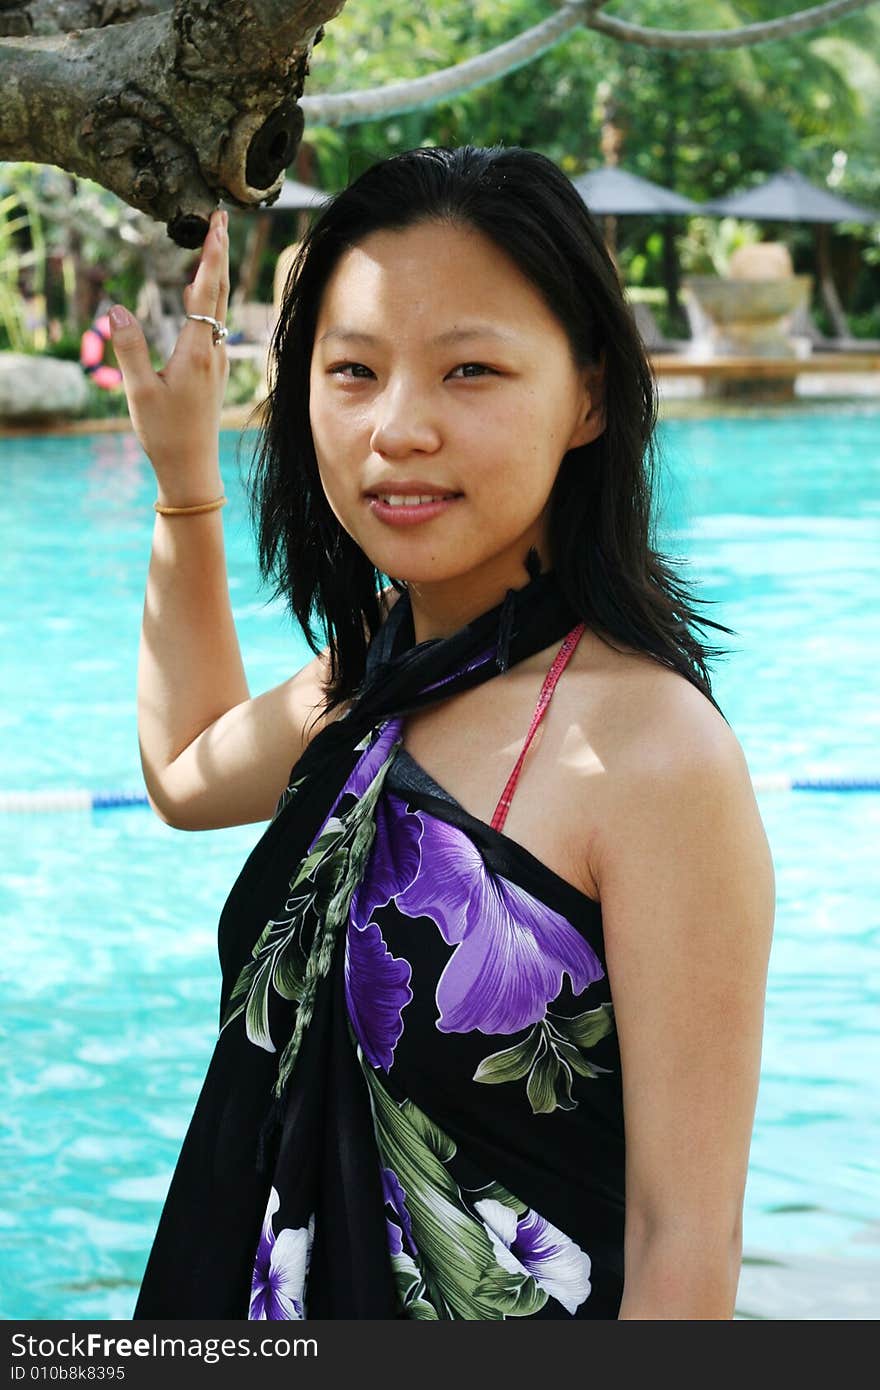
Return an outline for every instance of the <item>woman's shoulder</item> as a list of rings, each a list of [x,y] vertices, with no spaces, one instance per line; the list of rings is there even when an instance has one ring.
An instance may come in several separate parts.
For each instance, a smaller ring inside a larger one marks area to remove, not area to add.
[[[638,823],[637,809],[644,807],[663,785],[673,785],[687,795],[688,778],[704,775],[708,767],[726,767],[731,778],[747,773],[744,756],[737,737],[713,702],[682,673],[641,650],[610,642],[589,628],[572,662],[572,675],[560,715],[566,728],[567,752],[563,762],[570,773],[569,792],[573,826],[588,855],[587,881],[596,887],[600,859]]]
[[[705,752],[712,746],[738,746],[736,735],[712,700],[682,672],[642,650],[625,645],[592,628],[589,645],[578,664],[582,678],[591,680],[595,715],[613,745],[619,762],[645,768],[645,760],[676,758],[692,752]]]

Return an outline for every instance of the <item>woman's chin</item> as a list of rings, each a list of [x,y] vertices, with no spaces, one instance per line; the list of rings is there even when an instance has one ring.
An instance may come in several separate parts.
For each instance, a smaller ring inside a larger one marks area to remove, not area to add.
[[[470,555],[461,546],[430,550],[424,540],[390,544],[368,544],[365,537],[358,541],[365,554],[380,572],[410,584],[426,585],[443,584],[466,580],[486,564],[486,555],[481,552]]]
[[[411,586],[423,587],[452,584],[457,581],[466,582],[472,576],[476,566],[462,566],[461,560],[449,564],[408,562],[386,556],[384,562],[377,559],[373,561],[379,570]]]

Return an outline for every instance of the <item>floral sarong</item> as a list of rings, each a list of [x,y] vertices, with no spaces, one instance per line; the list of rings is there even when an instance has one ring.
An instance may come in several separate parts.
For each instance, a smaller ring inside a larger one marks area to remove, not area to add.
[[[624,1142],[620,1066],[598,905],[500,831],[472,817],[413,761],[400,742],[404,713],[485,678],[562,638],[577,620],[550,571],[450,638],[414,645],[407,597],[400,598],[371,646],[365,693],[344,718],[327,727],[296,764],[272,821],[245,865],[220,918],[222,980],[220,1037],[174,1173],[134,1317],[503,1319],[509,1317],[616,1318],[623,1290]]]

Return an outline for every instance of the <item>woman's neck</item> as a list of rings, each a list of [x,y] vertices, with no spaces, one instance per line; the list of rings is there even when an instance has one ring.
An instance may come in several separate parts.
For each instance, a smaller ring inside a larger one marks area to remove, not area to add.
[[[445,581],[433,582],[407,581],[413,621],[414,639],[417,644],[430,639],[448,637],[482,614],[502,603],[509,588],[519,590],[531,582],[532,576],[524,563],[526,546],[521,559],[511,562],[510,556],[496,557],[487,565]]]

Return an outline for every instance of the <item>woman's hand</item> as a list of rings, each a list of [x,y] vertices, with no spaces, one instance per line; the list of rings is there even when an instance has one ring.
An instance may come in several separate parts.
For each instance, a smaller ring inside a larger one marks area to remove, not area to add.
[[[185,319],[168,364],[157,373],[151,366],[147,342],[137,320],[123,309],[127,323],[115,323],[116,307],[110,313],[112,341],[122,375],[134,431],[154,467],[162,497],[171,504],[187,505],[214,498],[218,476],[220,414],[230,367],[223,342],[213,345],[211,324]],[[213,211],[196,276],[183,293],[185,311],[211,316],[225,323],[229,291],[227,213]]]

